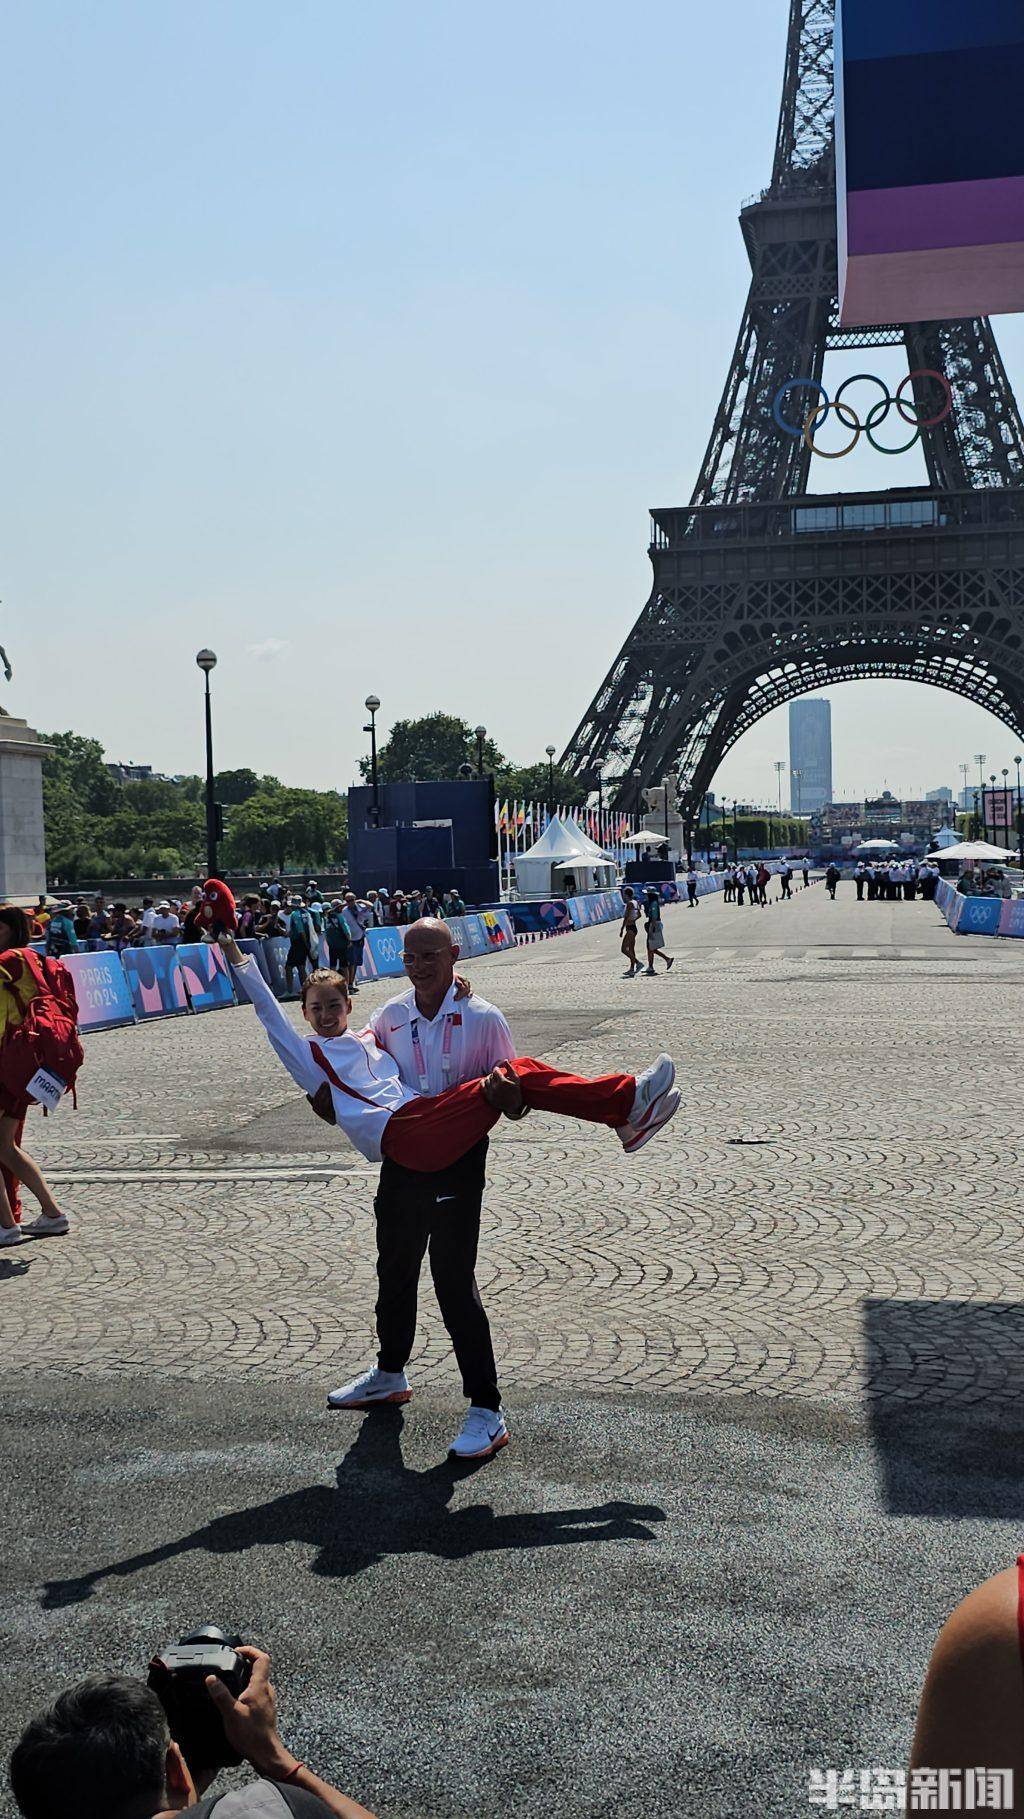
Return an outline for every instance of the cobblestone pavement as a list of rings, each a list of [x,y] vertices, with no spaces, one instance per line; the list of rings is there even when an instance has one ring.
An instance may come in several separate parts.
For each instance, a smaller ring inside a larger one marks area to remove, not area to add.
[[[815,886],[765,910],[710,900],[668,912],[667,938],[679,957],[672,974],[624,980],[614,926],[561,937],[465,967],[476,988],[505,1009],[523,1051],[550,1055],[581,1071],[640,1066],[664,1047],[676,1056],[684,1106],[671,1130],[628,1161],[608,1132],[540,1117],[500,1129],[493,1143],[479,1275],[508,1392],[535,1390],[569,1377],[580,1391],[701,1390],[732,1396],[973,1400],[1018,1396],[1024,1374],[1015,1311],[1024,1290],[1024,1204],[1015,1166],[1024,944],[952,936],[932,905],[857,904],[844,886],[835,905]],[[373,1250],[370,1207],[375,1171],[313,1119],[243,1009],[88,1037],[80,1109],[34,1125],[31,1141],[76,1220],[70,1239],[27,1244],[0,1260],[0,1292],[9,1369],[35,1370],[40,1357],[72,1373],[226,1378],[249,1372],[333,1382],[372,1357]],[[412,1369],[420,1382],[453,1380],[448,1341],[427,1291]],[[396,988],[379,984],[357,998],[366,1011]]]

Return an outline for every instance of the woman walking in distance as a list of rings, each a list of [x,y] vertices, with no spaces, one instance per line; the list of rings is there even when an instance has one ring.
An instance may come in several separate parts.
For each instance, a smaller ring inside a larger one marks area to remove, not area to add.
[[[26,1114],[33,1103],[55,1104],[72,1086],[83,1056],[77,1033],[77,1005],[69,972],[57,959],[40,957],[29,945],[29,925],[24,911],[13,904],[0,906],[0,1247],[18,1244],[27,1232],[36,1237],[62,1235],[68,1231],[68,1219],[54,1199],[40,1170],[21,1145]],[[19,1185],[25,1185],[40,1204],[41,1213],[31,1224],[21,1227]]]
[[[649,888],[646,895],[645,909],[646,919],[646,937],[648,961],[647,974],[652,976],[655,972],[654,959],[657,954],[666,961],[666,970],[670,970],[675,959],[664,950],[664,934],[660,892],[654,888]]]
[[[631,886],[624,886],[622,893],[624,905],[623,919],[620,931],[621,941],[621,951],[628,961],[629,969],[624,976],[630,978],[643,969],[636,956],[636,944],[640,919],[640,909]]]

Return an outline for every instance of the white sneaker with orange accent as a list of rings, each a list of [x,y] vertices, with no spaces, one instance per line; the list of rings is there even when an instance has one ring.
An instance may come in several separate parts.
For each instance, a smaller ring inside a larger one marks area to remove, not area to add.
[[[413,1391],[404,1372],[386,1372],[376,1366],[348,1383],[328,1393],[327,1406],[332,1409],[345,1410],[360,1410],[381,1405],[405,1404],[411,1399]]]
[[[449,1455],[461,1459],[479,1459],[489,1457],[509,1443],[510,1435],[501,1412],[474,1405],[470,1405],[462,1430],[449,1447]]]

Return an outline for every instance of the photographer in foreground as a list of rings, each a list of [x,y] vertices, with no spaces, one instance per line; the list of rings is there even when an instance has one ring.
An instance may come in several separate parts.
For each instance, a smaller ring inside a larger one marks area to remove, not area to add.
[[[220,1794],[206,1794],[219,1766],[203,1767],[173,1739],[161,1699],[143,1681],[121,1677],[94,1676],[61,1695],[52,1707],[29,1724],[11,1756],[10,1777],[15,1800],[25,1819],[60,1819],[72,1812],[76,1819],[165,1819],[188,1813],[190,1819],[270,1819],[294,1814],[299,1819],[374,1819],[373,1815],[314,1774],[287,1749],[278,1733],[276,1692],[270,1681],[270,1656],[256,1648],[239,1646],[236,1653],[250,1664],[249,1682],[237,1698],[214,1674],[205,1679],[206,1692],[219,1714],[227,1749],[220,1760],[245,1759],[262,1779]]]

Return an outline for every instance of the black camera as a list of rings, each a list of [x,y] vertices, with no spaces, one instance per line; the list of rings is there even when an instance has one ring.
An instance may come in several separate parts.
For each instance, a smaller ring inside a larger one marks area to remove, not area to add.
[[[213,1624],[194,1629],[152,1658],[147,1683],[161,1701],[173,1740],[178,1744],[193,1775],[239,1765],[241,1757],[228,1742],[220,1714],[205,1685],[206,1676],[217,1676],[236,1700],[248,1685],[252,1663],[236,1652],[243,1638],[228,1634]]]

